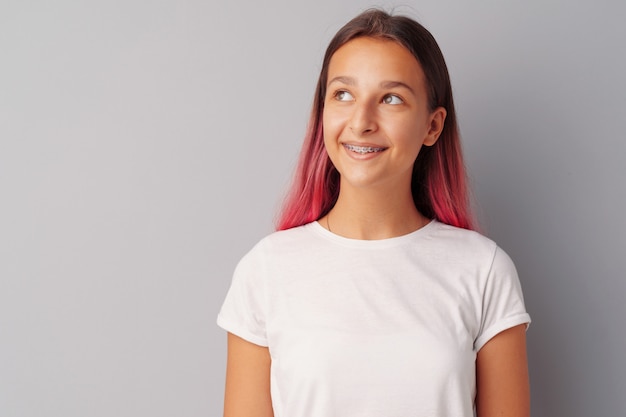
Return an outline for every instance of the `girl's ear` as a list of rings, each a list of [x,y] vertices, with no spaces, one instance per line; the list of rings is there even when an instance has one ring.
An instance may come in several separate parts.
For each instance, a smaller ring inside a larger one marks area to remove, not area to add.
[[[438,107],[430,114],[430,123],[428,132],[423,144],[427,146],[431,146],[435,144],[439,137],[443,129],[446,116],[448,112],[442,107]]]

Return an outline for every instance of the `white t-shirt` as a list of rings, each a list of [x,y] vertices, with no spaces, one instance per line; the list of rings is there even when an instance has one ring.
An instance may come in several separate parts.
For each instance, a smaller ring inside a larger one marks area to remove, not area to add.
[[[475,354],[491,338],[502,330],[531,321],[525,309],[519,281],[512,261],[495,243],[480,234],[433,221],[424,227],[407,235],[383,240],[354,240],[333,234],[316,222],[270,235],[257,244],[238,264],[230,289],[218,317],[218,326],[255,344],[269,347],[271,358],[271,393],[275,417],[472,417],[476,387],[475,378]]]

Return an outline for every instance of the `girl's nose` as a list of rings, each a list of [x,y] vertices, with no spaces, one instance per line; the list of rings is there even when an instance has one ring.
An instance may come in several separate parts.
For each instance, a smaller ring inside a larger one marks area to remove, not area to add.
[[[375,117],[375,110],[371,104],[367,103],[355,103],[355,108],[349,123],[350,130],[356,135],[365,135],[377,130],[377,125]]]

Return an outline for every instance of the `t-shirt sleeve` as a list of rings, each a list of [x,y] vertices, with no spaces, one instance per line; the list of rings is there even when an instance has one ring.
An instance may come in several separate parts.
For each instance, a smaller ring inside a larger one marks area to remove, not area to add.
[[[258,244],[254,249],[244,256],[236,267],[229,290],[217,318],[217,324],[227,331],[255,344],[268,347],[266,331],[266,282],[265,263]]]
[[[475,351],[479,351],[489,340],[499,333],[505,330],[521,324],[530,324],[531,319],[525,308],[521,286],[516,269],[510,257],[501,248],[496,248],[490,270],[486,281],[482,304],[482,312],[480,330],[474,342]]]

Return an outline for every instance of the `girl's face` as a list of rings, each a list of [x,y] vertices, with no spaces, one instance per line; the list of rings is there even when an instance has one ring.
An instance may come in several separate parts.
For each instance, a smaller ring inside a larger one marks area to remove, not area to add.
[[[442,130],[446,114],[442,107],[429,111],[425,78],[420,64],[406,48],[393,41],[363,37],[349,41],[335,52],[329,63],[327,90],[324,105],[323,120],[324,142],[328,155],[341,176],[341,187],[372,188],[410,190],[412,168],[421,146],[434,144]]]

